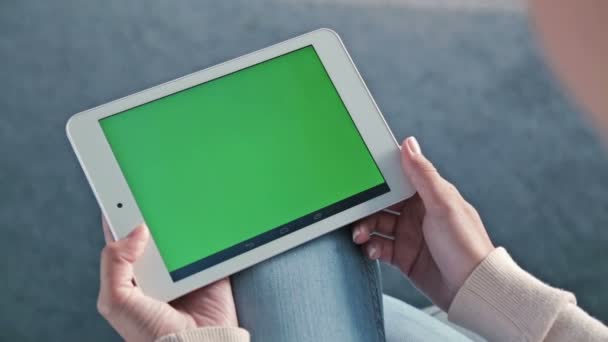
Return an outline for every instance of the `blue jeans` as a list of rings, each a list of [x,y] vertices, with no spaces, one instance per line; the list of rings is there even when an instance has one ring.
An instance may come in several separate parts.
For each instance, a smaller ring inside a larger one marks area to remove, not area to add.
[[[232,276],[233,289],[240,325],[252,334],[252,341],[274,342],[279,341],[332,341],[374,342],[387,341],[424,341],[435,340],[468,341],[464,336],[430,316],[400,301],[388,298],[384,300],[388,307],[384,308],[378,264],[363,257],[358,247],[352,243],[350,229],[343,228],[273,258]],[[389,314],[386,327],[384,317],[385,312]]]

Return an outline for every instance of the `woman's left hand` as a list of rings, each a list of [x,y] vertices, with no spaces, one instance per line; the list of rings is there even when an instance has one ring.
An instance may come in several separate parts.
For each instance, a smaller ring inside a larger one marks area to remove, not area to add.
[[[401,151],[404,175],[416,190],[417,194],[391,207],[391,213],[380,212],[363,219],[355,225],[353,232],[353,241],[361,246],[370,258],[385,261],[397,267],[422,291],[432,300],[434,304],[447,311],[455,295],[478,264],[493,251],[494,247],[475,208],[464,199],[455,187],[443,178],[429,160],[423,155],[416,138],[410,137],[403,143]]]

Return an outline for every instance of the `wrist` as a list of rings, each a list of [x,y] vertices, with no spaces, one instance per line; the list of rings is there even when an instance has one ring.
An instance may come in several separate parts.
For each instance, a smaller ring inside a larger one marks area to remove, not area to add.
[[[238,342],[242,342],[249,341],[250,339],[249,333],[245,330],[241,328],[225,327],[203,327],[172,334],[166,335],[155,340],[155,342],[172,342],[195,341],[215,341]]]
[[[463,286],[466,281],[479,265],[496,249],[493,245],[489,240],[473,246],[469,250],[466,264],[467,266],[463,268],[462,273],[458,279],[457,287],[456,292]]]
[[[197,319],[198,327],[231,327],[238,328],[238,323],[237,318],[230,315],[226,314],[221,314],[211,317],[201,317]]]

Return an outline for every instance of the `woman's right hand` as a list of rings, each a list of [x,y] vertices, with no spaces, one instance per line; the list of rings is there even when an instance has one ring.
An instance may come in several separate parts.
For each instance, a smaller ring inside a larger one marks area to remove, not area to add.
[[[100,286],[98,301],[98,310],[110,324],[126,341],[154,341],[163,336],[203,327],[238,327],[238,322],[229,278],[225,278],[207,286],[194,291],[169,303],[162,302],[148,296],[134,283],[133,264],[141,256],[151,235],[145,225],[138,226],[127,237],[114,242],[106,221],[102,221],[107,246],[103,250],[101,257]]]
[[[353,228],[353,241],[361,245],[366,255],[372,259],[378,259],[393,264],[408,276],[417,288],[424,292],[436,305],[447,311],[455,295],[476,266],[494,249],[477,211],[464,199],[453,185],[441,177],[430,161],[425,158],[415,138],[410,136],[402,145],[402,164],[405,175],[417,192],[414,196],[389,208],[393,213],[382,211],[359,221]],[[373,234],[374,232],[394,237],[394,240],[389,239]]]

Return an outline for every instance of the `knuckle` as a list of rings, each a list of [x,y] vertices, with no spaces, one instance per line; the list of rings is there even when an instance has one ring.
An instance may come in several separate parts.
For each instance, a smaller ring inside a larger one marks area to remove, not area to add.
[[[439,217],[445,218],[449,220],[456,219],[459,217],[463,217],[476,219],[480,217],[477,211],[471,204],[464,200],[458,197],[454,196],[451,200],[445,200],[437,203],[435,210],[435,215]]]
[[[457,207],[453,201],[452,201],[444,199],[436,202],[433,213],[434,212],[436,216],[445,217],[449,217],[454,216],[457,212],[458,211]]]
[[[110,315],[111,311],[111,306],[109,302],[100,294],[97,301],[97,310],[103,317],[107,317]]]
[[[107,259],[109,252],[108,253],[108,248],[106,245],[101,251],[100,256],[101,260]]]
[[[438,172],[434,164],[427,160],[421,159],[417,161],[419,162],[418,163],[421,171],[425,173],[438,174]]]
[[[114,242],[108,244],[103,248],[102,253],[102,258],[105,258],[107,261],[112,262],[119,262],[126,258],[118,243]]]
[[[117,256],[118,252],[118,251],[115,244],[113,243],[109,243],[111,244],[107,244],[102,250],[102,257],[109,258],[113,258]]]
[[[107,318],[113,315],[117,312],[122,310],[128,305],[127,303],[129,299],[126,295],[117,288],[108,288],[100,291],[97,302],[97,310],[103,317]]]
[[[456,196],[459,196],[460,194],[459,190],[451,183],[447,181],[445,181],[447,190],[449,192]]]
[[[469,202],[465,201],[465,209],[468,213],[473,214],[477,214],[477,210]]]
[[[473,219],[479,220],[481,219],[479,213],[475,207],[471,204],[470,203],[465,201],[466,205],[466,211],[470,217],[475,218]]]
[[[433,211],[436,216],[445,217],[452,217],[459,214],[463,209],[462,201],[458,195],[451,191],[447,191],[440,194],[437,194],[436,199],[434,202],[434,206]]]

